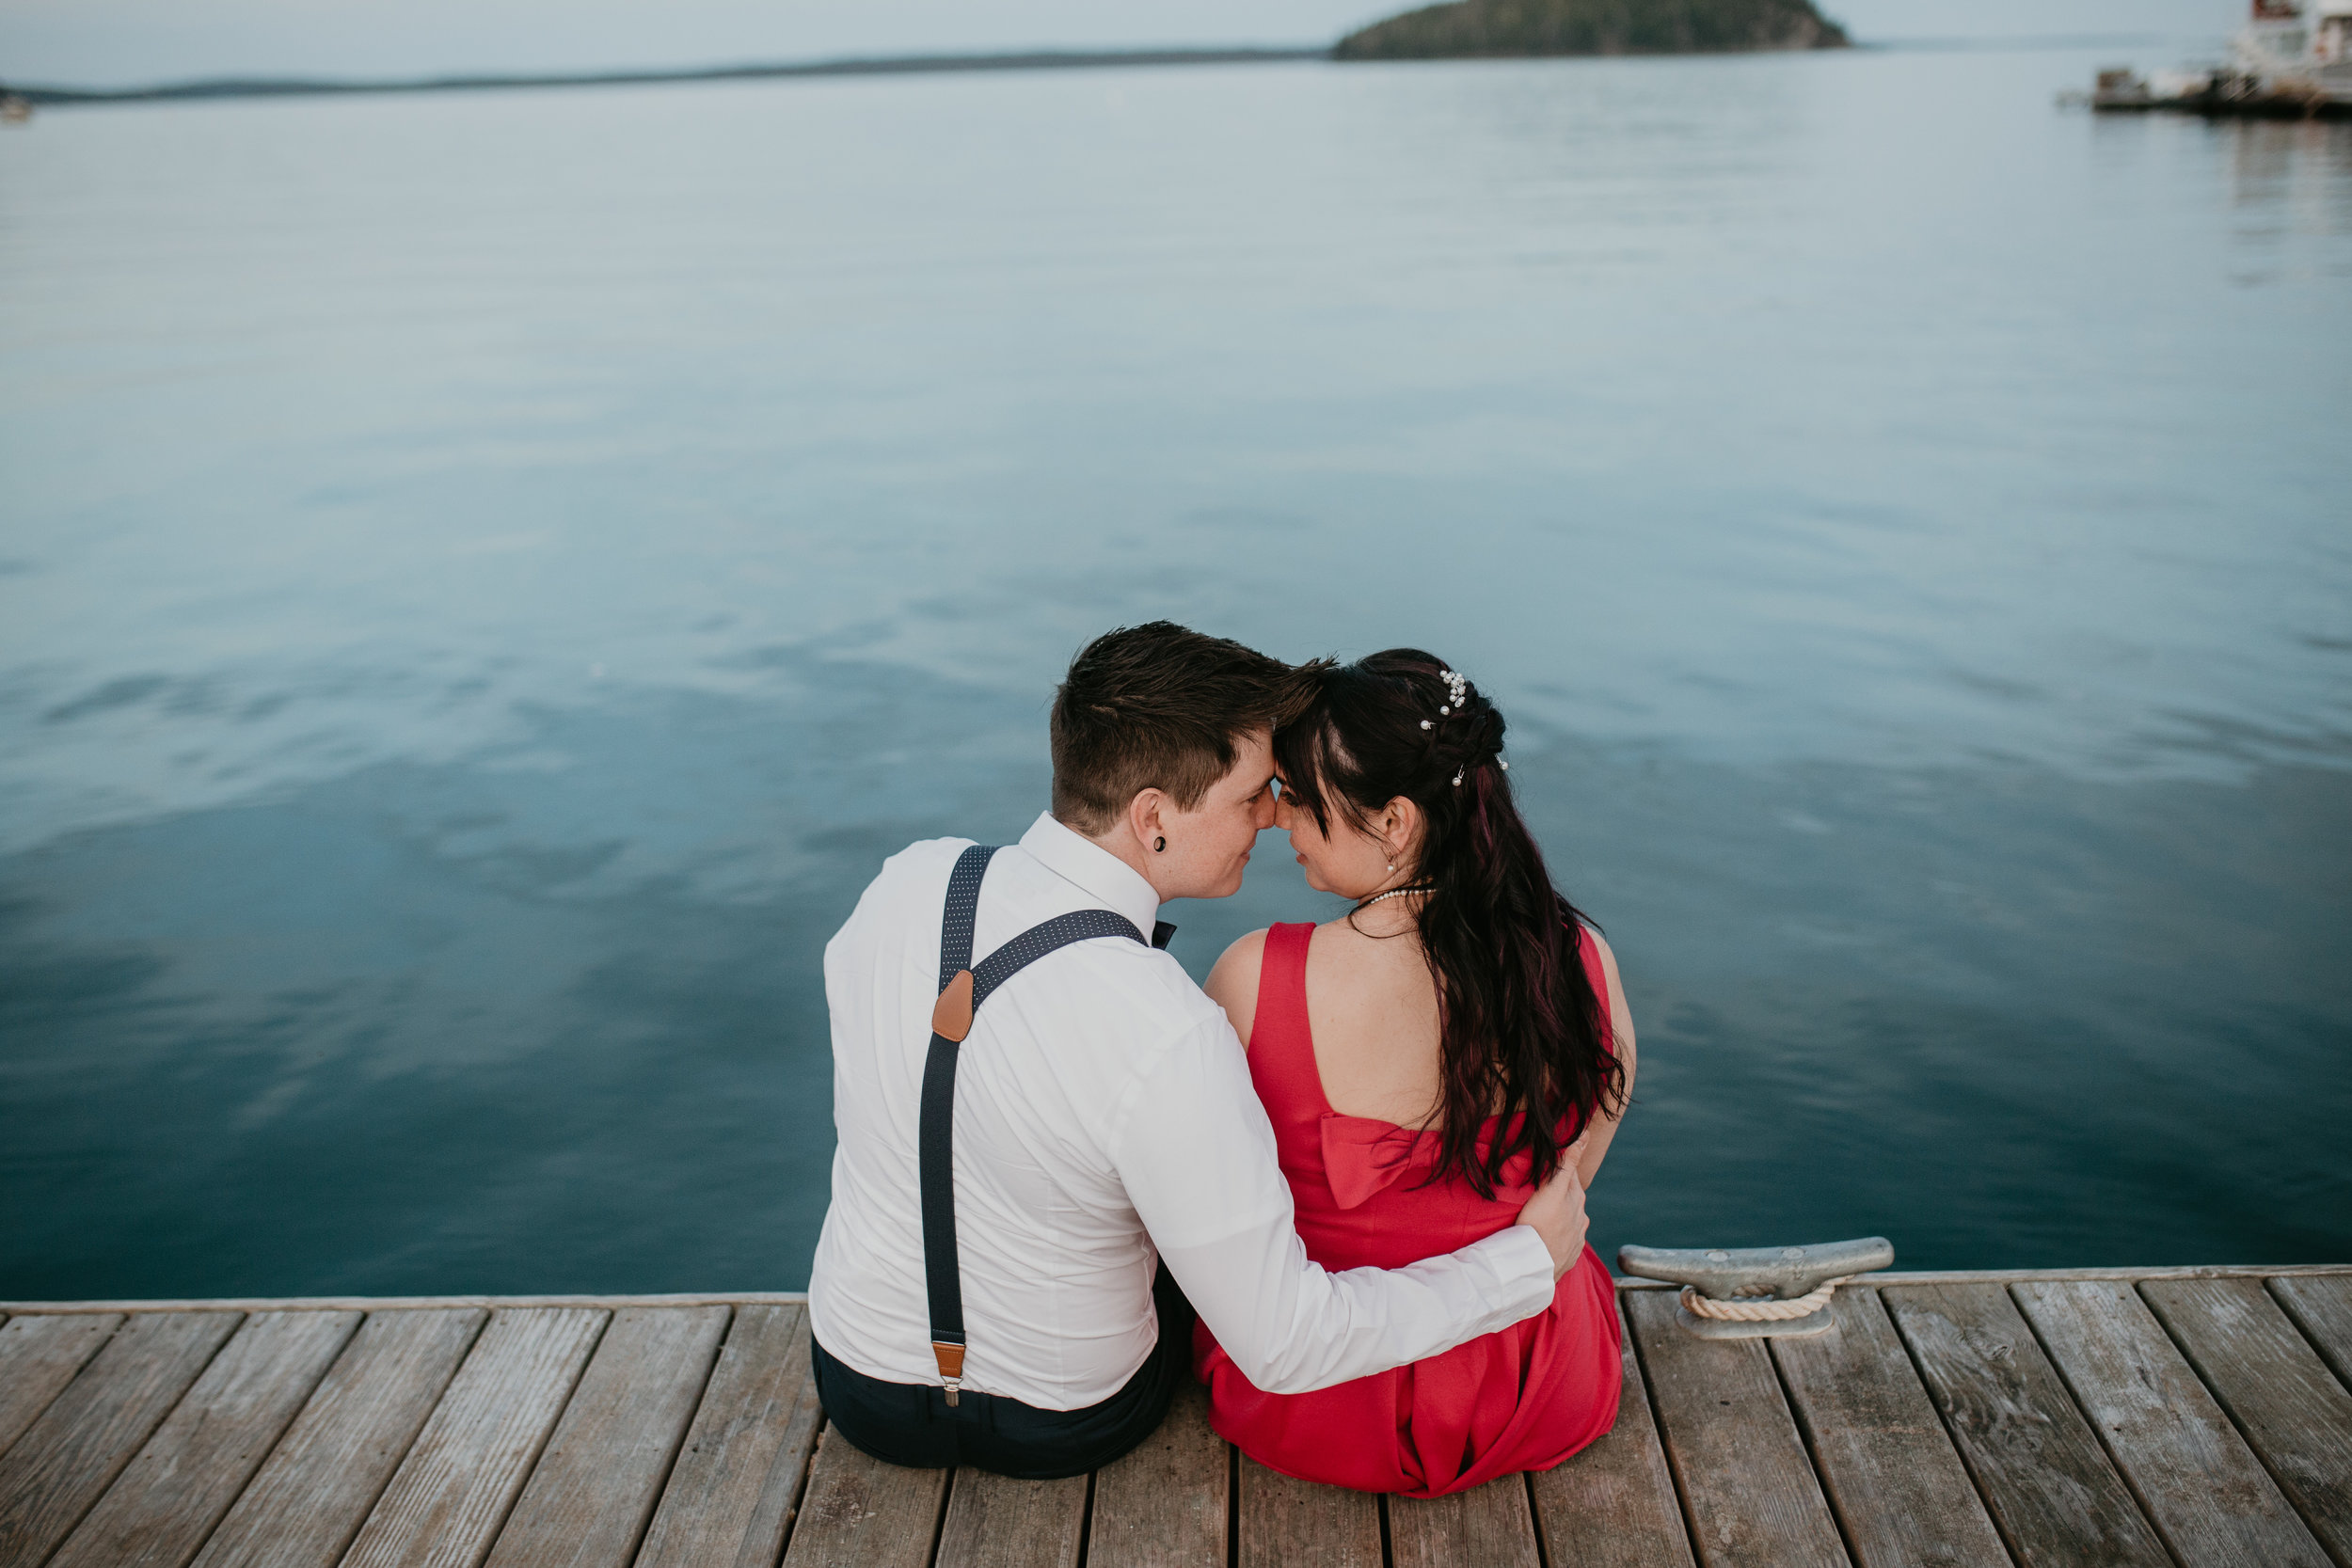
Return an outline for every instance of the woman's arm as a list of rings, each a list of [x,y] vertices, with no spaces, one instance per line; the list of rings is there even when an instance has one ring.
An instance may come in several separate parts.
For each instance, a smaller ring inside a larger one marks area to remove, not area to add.
[[[1612,1112],[1605,1108],[1577,1142],[1580,1147],[1576,1158],[1581,1184],[1589,1188],[1604,1158],[1630,1096],[1635,1076],[1636,1057],[1635,1035],[1613,953],[1604,939],[1588,928],[1585,934],[1596,944],[1609,990],[1607,998],[1614,1053],[1624,1071],[1620,1089],[1627,1098]]]
[[[1202,990],[1224,1010],[1246,1050],[1250,1041],[1267,930],[1262,929],[1245,935],[1231,944],[1213,968]]]

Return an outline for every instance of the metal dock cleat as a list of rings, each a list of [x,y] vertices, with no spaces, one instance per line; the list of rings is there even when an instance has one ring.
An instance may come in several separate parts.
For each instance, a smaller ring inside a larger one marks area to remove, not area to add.
[[[1684,1328],[1703,1338],[1804,1337],[1827,1332],[1834,1321],[1828,1307],[1836,1286],[1859,1275],[1892,1265],[1895,1249],[1886,1238],[1870,1238],[1804,1246],[1726,1249],[1666,1249],[1626,1244],[1618,1253],[1618,1266],[1625,1275],[1683,1285],[1677,1319]]]

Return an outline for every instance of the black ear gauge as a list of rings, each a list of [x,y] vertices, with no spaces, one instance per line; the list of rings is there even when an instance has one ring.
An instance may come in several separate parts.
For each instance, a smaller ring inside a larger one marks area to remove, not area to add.
[[[1164,836],[1155,837],[1154,848],[1156,852],[1165,852],[1167,840]]]

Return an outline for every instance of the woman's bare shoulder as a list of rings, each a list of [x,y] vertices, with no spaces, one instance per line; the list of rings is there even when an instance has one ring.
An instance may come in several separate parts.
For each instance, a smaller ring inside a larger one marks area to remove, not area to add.
[[[1263,928],[1248,933],[1231,943],[1213,967],[1202,990],[1226,1012],[1244,1046],[1248,1046],[1263,965],[1267,930]]]

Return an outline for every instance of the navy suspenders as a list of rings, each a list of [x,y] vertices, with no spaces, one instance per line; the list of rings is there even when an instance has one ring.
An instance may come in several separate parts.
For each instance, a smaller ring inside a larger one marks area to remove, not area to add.
[[[962,851],[950,876],[943,919],[939,986],[920,1098],[918,1136],[921,1220],[931,1344],[949,1406],[958,1403],[965,1350],[952,1177],[952,1127],[955,1078],[961,1042],[968,1036],[976,1010],[996,988],[1030,963],[1072,942],[1113,936],[1143,942],[1132,922],[1104,909],[1080,910],[1040,924],[1005,943],[976,967],[971,960],[977,895],[994,847],[975,845]],[[1162,921],[1155,926],[1152,946],[1165,947],[1175,927]]]

